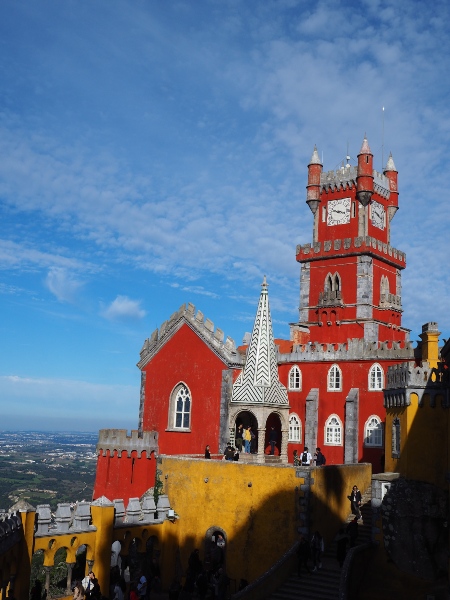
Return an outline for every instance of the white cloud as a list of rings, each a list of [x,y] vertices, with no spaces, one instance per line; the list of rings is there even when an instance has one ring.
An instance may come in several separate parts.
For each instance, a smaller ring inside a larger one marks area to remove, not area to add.
[[[63,268],[55,267],[51,267],[48,273],[45,281],[46,285],[50,291],[59,301],[71,303],[75,302],[78,292],[84,283],[76,279],[74,275]]]
[[[111,304],[102,311],[102,315],[106,318],[111,320],[132,319],[141,319],[145,317],[146,311],[141,308],[140,301],[133,300],[125,296],[118,295],[115,300],[111,302]]]

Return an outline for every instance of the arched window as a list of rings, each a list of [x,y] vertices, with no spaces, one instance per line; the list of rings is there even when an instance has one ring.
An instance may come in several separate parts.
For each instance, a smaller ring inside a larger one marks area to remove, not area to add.
[[[383,389],[384,383],[384,373],[382,367],[377,363],[371,366],[369,371],[368,384],[368,389],[371,391],[378,391]]]
[[[324,290],[327,292],[331,292],[333,289],[333,283],[331,274],[326,275]]]
[[[301,419],[295,414],[291,414],[289,418],[289,431],[288,442],[301,442],[302,436]]]
[[[338,365],[332,365],[328,373],[328,391],[342,391],[342,374],[341,370]]]
[[[342,423],[337,415],[331,415],[327,421],[325,425],[325,435],[324,437],[326,445],[342,445]]]
[[[336,291],[340,291],[341,289],[341,283],[340,278],[338,273],[335,273],[334,278],[334,285],[333,289]]]
[[[376,415],[372,415],[367,421],[365,425],[365,446],[376,447],[383,447],[383,425],[380,418]]]
[[[187,386],[183,383],[178,383],[172,392],[169,407],[169,429],[177,429],[190,430],[191,405],[191,395]]]
[[[294,366],[290,369],[289,374],[289,390],[293,390],[300,391],[302,386],[301,370],[297,367],[299,366]]]

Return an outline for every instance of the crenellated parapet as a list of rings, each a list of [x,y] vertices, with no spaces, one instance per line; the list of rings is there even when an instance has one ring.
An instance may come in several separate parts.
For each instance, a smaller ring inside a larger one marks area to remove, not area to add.
[[[278,363],[315,362],[331,361],[333,362],[359,360],[396,359],[410,359],[414,358],[414,351],[412,342],[406,342],[402,343],[393,341],[389,342],[371,341],[357,338],[355,339],[350,339],[345,343],[320,343],[316,342],[305,344],[294,344],[292,353],[278,353],[277,358]]]
[[[199,310],[196,312],[195,306],[190,303],[186,305],[183,304],[180,309],[171,315],[170,319],[164,322],[159,329],[155,330],[150,337],[146,339],[140,353],[140,360],[137,364],[138,368],[142,370],[151,359],[159,350],[185,322],[188,325],[210,346],[212,350],[231,366],[234,365],[242,366],[244,359],[236,351],[236,346],[234,340],[227,336],[225,340],[224,332],[220,329],[215,327],[213,322],[209,319],[204,317],[203,313]]]
[[[142,498],[130,498],[126,507],[122,499],[109,500],[103,496],[92,502],[64,503],[58,503],[55,513],[51,511],[50,505],[46,504],[36,506],[36,526],[35,537],[58,536],[69,534],[94,533],[98,531],[94,523],[91,507],[114,507],[114,521],[111,525],[115,528],[122,528],[134,525],[162,524],[170,515],[170,503],[167,495],[159,495],[157,505],[152,494],[145,494]],[[3,520],[0,514],[0,549],[8,543],[15,543],[13,534],[21,528],[21,517],[9,516]]]
[[[423,361],[419,366],[412,362],[406,362],[388,367],[387,379],[387,383],[384,393],[384,404],[385,408],[408,406],[411,404],[411,394],[415,394],[418,396],[419,406],[422,405],[424,394],[430,395],[430,405],[435,407],[435,399],[438,395],[442,396],[442,404],[444,408],[448,407],[449,395],[449,373],[442,363],[438,363],[436,368],[430,366],[429,362]]]
[[[348,164],[338,169],[320,173],[320,185],[322,190],[326,192],[330,192],[355,188],[358,174],[358,167]],[[387,176],[373,169],[373,179],[374,191],[384,198],[388,199],[390,196],[390,189],[389,180]]]
[[[381,258],[385,261],[399,268],[405,268],[406,264],[406,254],[379,240],[371,236],[364,236],[366,237],[345,238],[305,244],[296,246],[296,257],[298,262],[312,261],[322,259],[328,255],[334,258],[338,256],[351,256],[357,254],[366,253],[373,254]]]
[[[15,512],[0,512],[0,555],[8,551],[16,544],[20,542],[22,533],[22,522],[20,516]]]
[[[111,456],[116,452],[120,458],[124,454],[130,457],[132,452],[137,452],[138,456],[142,456],[144,452],[149,460],[152,453],[158,454],[158,432],[154,431],[144,431],[132,430],[129,436],[127,429],[103,429],[99,431],[99,439],[96,447],[98,455],[106,456],[108,450]]]

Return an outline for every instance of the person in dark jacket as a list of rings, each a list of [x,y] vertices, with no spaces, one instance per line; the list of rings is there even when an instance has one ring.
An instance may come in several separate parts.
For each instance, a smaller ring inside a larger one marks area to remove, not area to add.
[[[314,457],[315,462],[316,466],[322,466],[326,464],[326,460],[324,455],[322,453],[320,448],[316,448],[316,451]]]
[[[360,509],[362,498],[361,493],[356,485],[354,485],[351,493],[348,497],[351,503],[352,514],[356,515],[358,520],[362,518]]]
[[[269,440],[271,448],[270,452],[270,456],[275,454],[275,448],[277,440],[277,433],[274,427],[272,425],[271,430],[269,436]]]
[[[300,536],[299,545],[297,551],[298,562],[297,565],[297,573],[298,577],[301,577],[301,572],[302,566],[306,568],[307,573],[311,573],[308,565],[308,561],[311,555],[310,545],[306,539],[303,535]]]

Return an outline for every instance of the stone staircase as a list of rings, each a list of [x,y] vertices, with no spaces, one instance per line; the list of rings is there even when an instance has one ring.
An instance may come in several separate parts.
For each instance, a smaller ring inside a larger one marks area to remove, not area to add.
[[[336,556],[336,544],[334,540],[325,550],[322,560],[322,568],[309,574],[302,567],[302,574],[300,578],[295,574],[291,575],[279,589],[270,596],[269,600],[335,600],[339,594],[341,571]],[[371,538],[371,487],[369,487],[363,495],[361,508],[362,518],[358,525],[358,534],[357,545],[369,542]],[[355,517],[350,513],[344,526]]]

